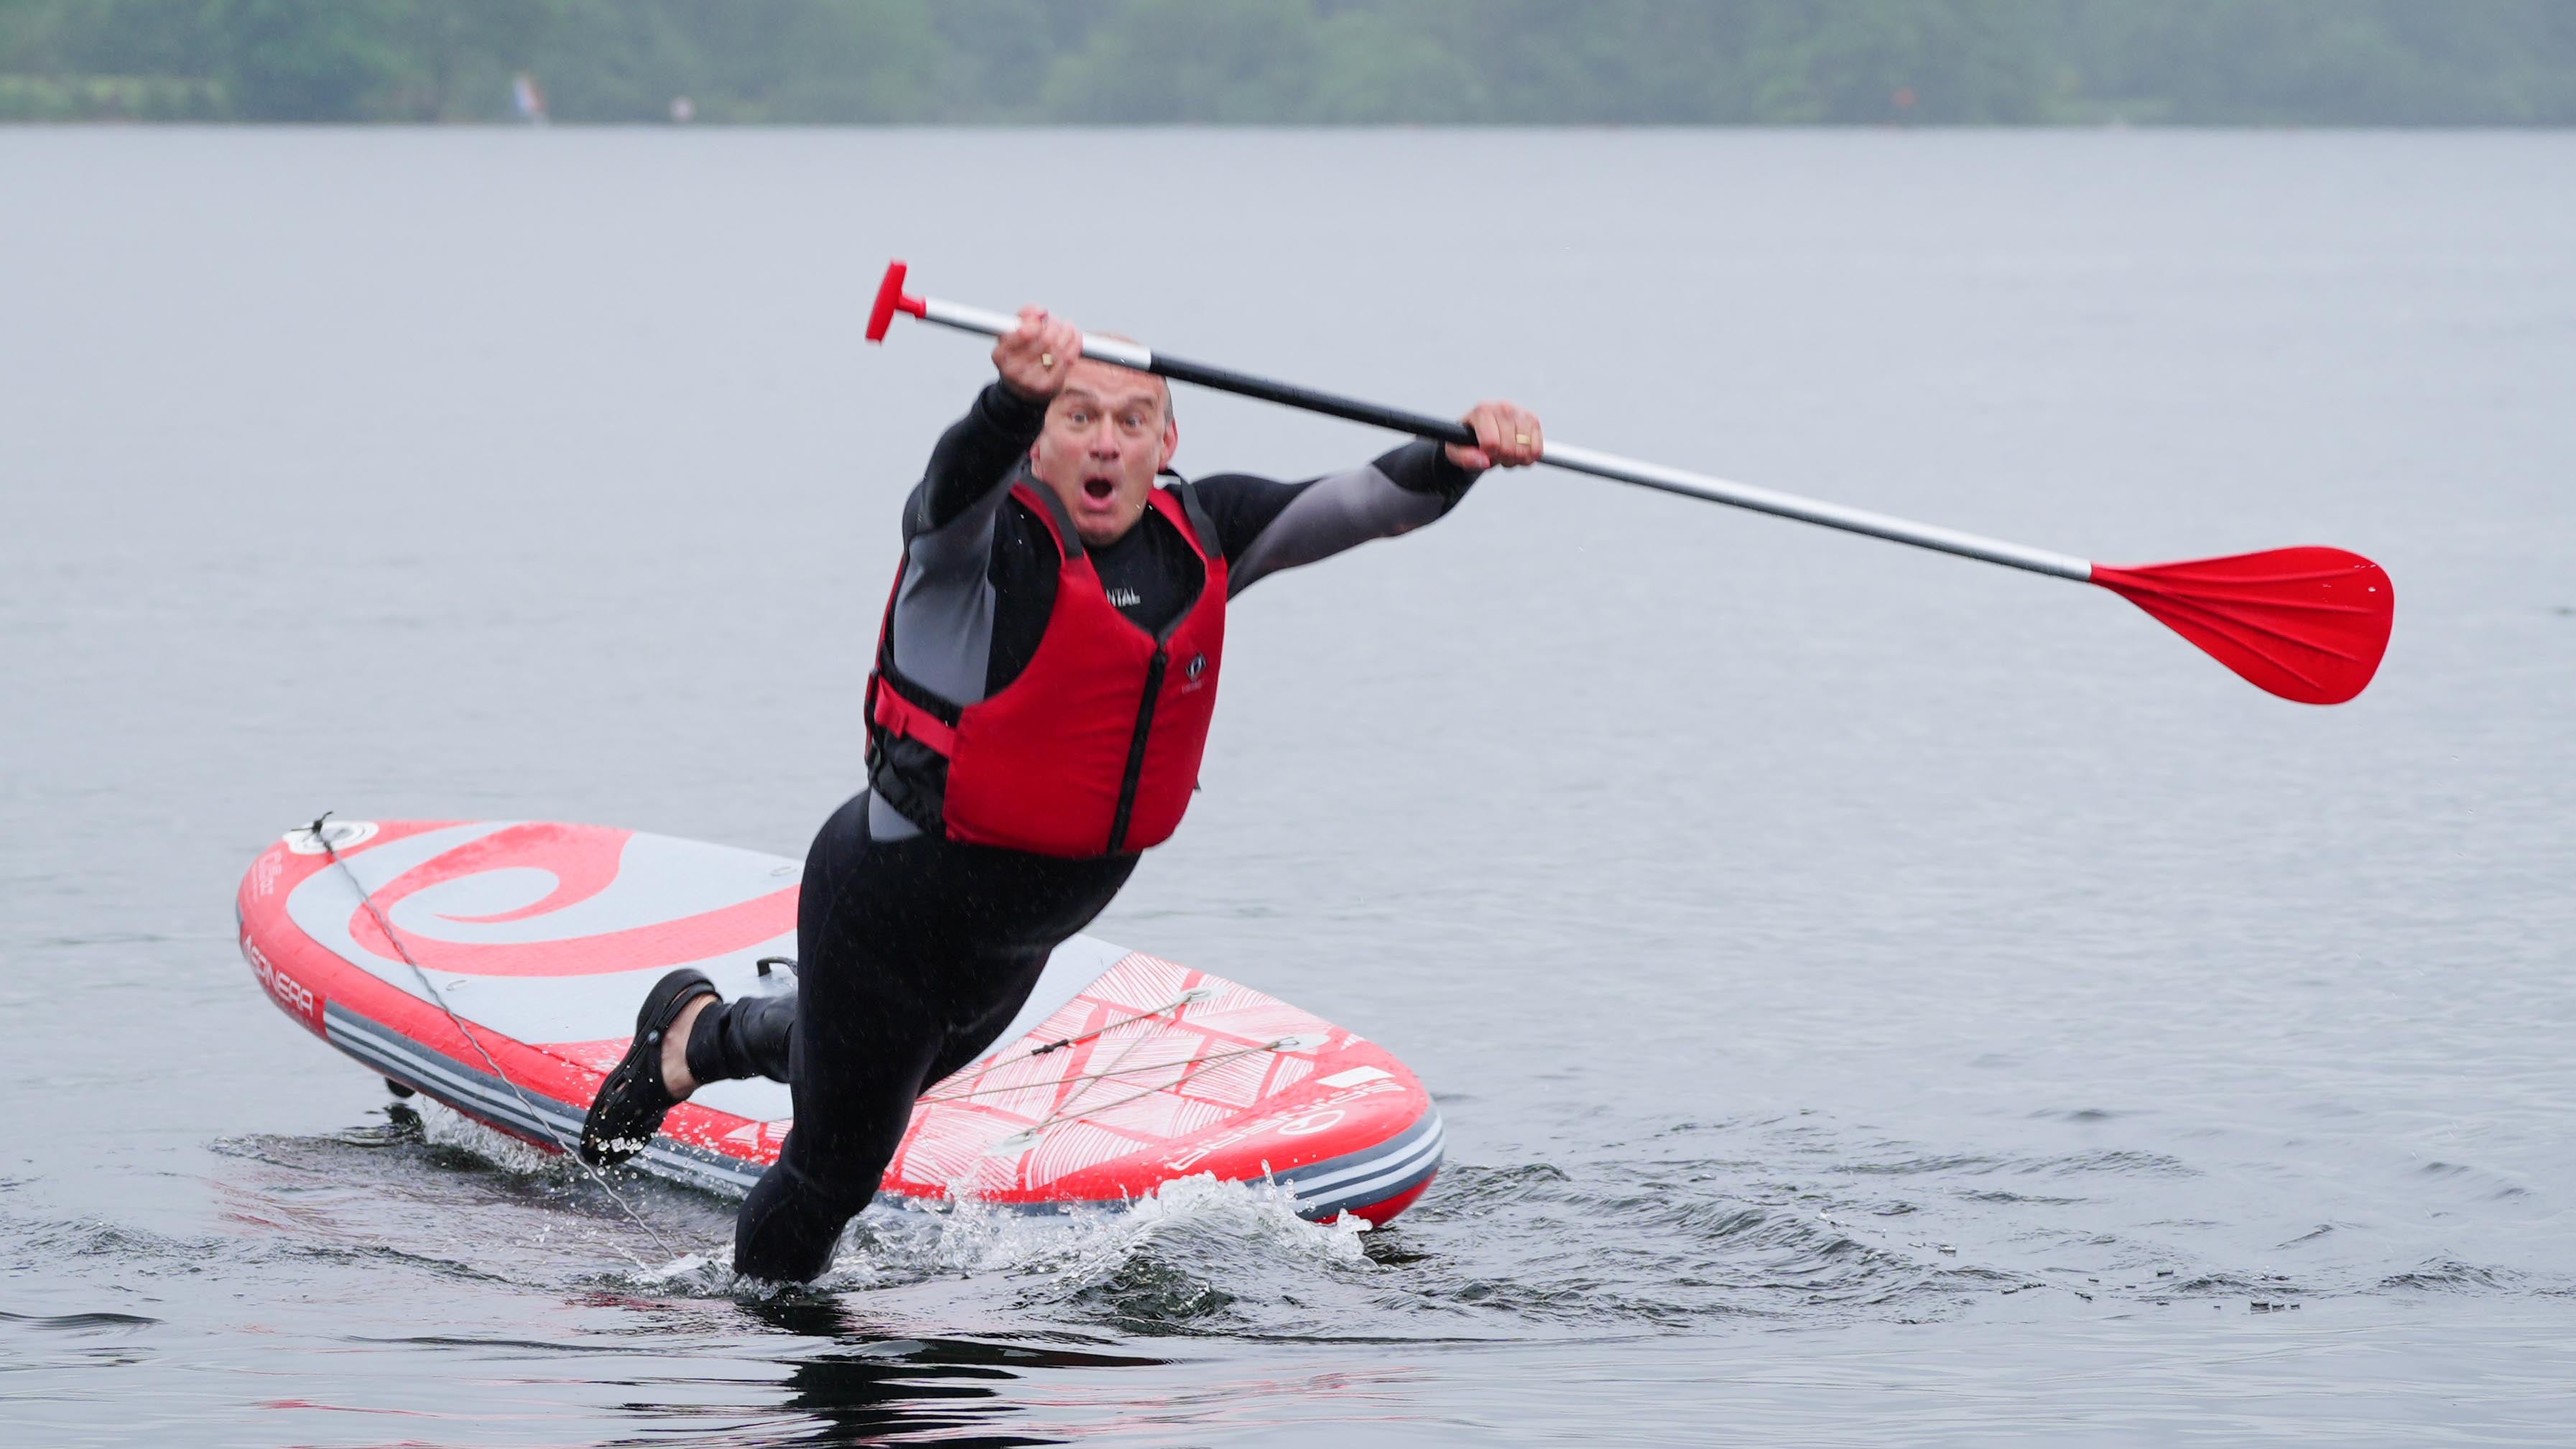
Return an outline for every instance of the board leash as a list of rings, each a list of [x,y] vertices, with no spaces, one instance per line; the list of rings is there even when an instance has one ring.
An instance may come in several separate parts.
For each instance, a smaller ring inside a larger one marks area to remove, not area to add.
[[[463,1019],[451,1008],[423,967],[414,958],[373,900],[373,892],[365,887],[325,833],[324,824],[334,812],[326,811],[308,826],[310,836],[356,892],[361,905],[407,967],[411,969],[426,994],[524,1108],[528,1117],[552,1139],[559,1153],[573,1161],[658,1248],[674,1259],[683,1256],[616,1190],[601,1170],[581,1156],[575,1145],[568,1142],[517,1082],[504,1070]]]

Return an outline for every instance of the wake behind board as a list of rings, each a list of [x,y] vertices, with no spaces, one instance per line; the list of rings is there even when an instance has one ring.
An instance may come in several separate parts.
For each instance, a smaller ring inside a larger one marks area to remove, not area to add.
[[[574,1140],[598,1085],[629,1044],[636,1008],[659,975],[683,964],[705,972],[728,999],[784,985],[755,963],[794,955],[799,863],[750,851],[601,827],[544,822],[329,822],[324,840],[296,829],[254,861],[236,897],[242,953],[272,1000],[311,1031],[387,1079],[551,1152]],[[1425,1190],[1442,1160],[1442,1124],[1420,1082],[1387,1050],[1246,986],[1081,935],[1054,952],[1028,1002],[984,1057],[926,1090],[883,1182],[885,1194],[929,1201],[960,1195],[1023,1207],[1132,1201],[1179,1177],[1281,1183],[1307,1219],[1391,1220]],[[792,1115],[785,1085],[761,1080],[711,1084],[675,1110],[636,1164],[669,1178],[740,1194],[775,1160]]]

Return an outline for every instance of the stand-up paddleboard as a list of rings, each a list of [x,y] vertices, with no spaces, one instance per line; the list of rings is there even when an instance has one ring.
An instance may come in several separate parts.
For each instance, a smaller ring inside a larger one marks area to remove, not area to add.
[[[786,988],[785,969],[760,963],[794,955],[800,865],[778,856],[621,830],[561,823],[337,822],[291,832],[254,861],[237,896],[241,951],[274,1003],[317,1035],[391,1081],[549,1151],[576,1140],[590,1101],[631,1040],[634,1013],[653,981],[677,965],[703,970],[728,998]],[[1026,1005],[986,1056],[926,1090],[884,1180],[884,1193],[918,1199],[971,1198],[1026,1207],[1129,1201],[1189,1175],[1281,1183],[1307,1218],[1390,1220],[1424,1192],[1443,1158],[1441,1121],[1418,1079],[1382,1047],[1272,997],[1205,973],[1080,935],[1055,951]],[[775,1159],[792,1117],[787,1087],[760,1079],[711,1084],[673,1111],[637,1164],[662,1176],[739,1194]]]

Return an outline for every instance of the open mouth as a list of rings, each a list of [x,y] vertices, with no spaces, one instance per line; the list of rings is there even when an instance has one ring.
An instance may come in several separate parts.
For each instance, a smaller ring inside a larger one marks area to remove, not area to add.
[[[1083,480],[1082,489],[1087,501],[1097,504],[1105,504],[1115,497],[1117,490],[1116,480],[1104,477],[1093,477]]]

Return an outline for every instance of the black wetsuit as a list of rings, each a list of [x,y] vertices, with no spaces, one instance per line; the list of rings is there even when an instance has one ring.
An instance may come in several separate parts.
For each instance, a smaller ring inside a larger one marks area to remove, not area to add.
[[[845,802],[822,827],[806,859],[799,910],[799,990],[792,996],[749,997],[702,1012],[686,1049],[690,1072],[702,1082],[759,1075],[790,1082],[795,1118],[778,1162],[757,1184],[738,1218],[735,1269],[753,1277],[806,1280],[828,1267],[842,1227],[871,1200],[922,1089],[980,1056],[1023,1005],[1053,949],[1092,921],[1136,868],[1136,854],[1072,860],[950,841],[910,820],[874,789]],[[995,383],[943,437],[905,511],[906,577],[896,604],[898,664],[908,676],[962,705],[1006,686],[1034,654],[1050,613],[1060,557],[1041,523],[1008,493],[1046,413]],[[1268,574],[1430,522],[1456,504],[1475,476],[1450,464],[1435,443],[1396,448],[1365,467],[1294,484],[1234,474],[1195,483],[1228,565],[1230,597]],[[1114,605],[1149,631],[1168,623],[1197,595],[1204,569],[1172,524],[1151,509],[1124,538],[1088,553]]]

